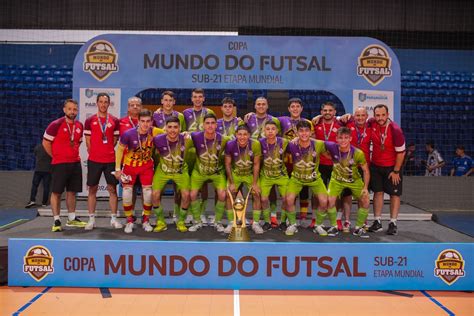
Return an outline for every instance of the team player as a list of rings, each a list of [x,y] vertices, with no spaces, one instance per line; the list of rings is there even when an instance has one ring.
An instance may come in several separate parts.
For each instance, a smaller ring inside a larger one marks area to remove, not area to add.
[[[52,158],[52,185],[51,204],[54,220],[52,228],[53,233],[62,231],[60,216],[60,208],[61,196],[66,188],[66,204],[68,211],[68,220],[65,226],[80,227],[85,227],[86,223],[75,216],[76,200],[76,193],[82,191],[82,173],[79,152],[79,148],[81,144],[83,135],[83,126],[81,122],[75,120],[78,113],[78,105],[76,100],[68,99],[64,102],[63,111],[65,116],[50,123],[44,134],[42,143],[45,150]]]
[[[178,231],[183,232],[187,231],[184,221],[187,213],[190,202],[189,198],[190,182],[190,178],[187,165],[185,161],[185,156],[192,146],[192,142],[190,138],[180,134],[181,126],[181,122],[177,116],[171,116],[166,119],[165,128],[166,134],[158,135],[154,137],[153,142],[159,156],[159,161],[154,173],[153,182],[153,210],[157,218],[157,223],[154,232],[160,232],[166,230],[167,228],[161,204],[161,195],[164,188],[169,180],[173,181],[180,193],[181,201],[176,226]]]
[[[258,97],[255,101],[255,113],[249,113],[244,117],[244,121],[248,126],[250,130],[251,134],[251,138],[258,139],[264,137],[264,126],[267,121],[274,121],[277,125],[280,134],[280,123],[278,119],[268,114],[268,100],[264,97]]]
[[[153,113],[153,126],[164,129],[166,124],[166,120],[170,117],[174,116],[179,119],[180,126],[180,130],[183,131],[186,129],[186,125],[183,114],[175,110],[174,111],[175,99],[175,95],[173,91],[165,90],[161,95],[161,104],[162,106]]]
[[[303,120],[297,123],[297,127],[298,141],[289,143],[286,150],[292,157],[293,165],[293,170],[288,184],[286,197],[288,212],[289,225],[284,233],[290,236],[297,232],[295,209],[295,198],[301,191],[304,186],[308,186],[318,201],[318,205],[315,232],[323,236],[330,234],[331,236],[335,236],[334,229],[337,233],[336,222],[336,212],[332,212],[328,213],[332,227],[327,231],[321,226],[327,209],[327,190],[321,178],[318,168],[321,154],[325,151],[324,141],[316,140],[311,138],[311,126],[308,121]]]
[[[263,163],[262,161],[261,165],[259,183],[261,191],[261,200],[263,212],[264,224],[262,228],[266,231],[272,228],[270,216],[271,212],[269,198],[271,189],[276,186],[283,199],[282,214],[286,214],[286,200],[285,198],[289,179],[286,167],[284,163],[285,152],[288,144],[288,140],[277,136],[278,132],[277,124],[273,121],[267,121],[264,129],[265,137],[259,140],[261,146]]]
[[[327,153],[333,162],[333,169],[328,189],[328,214],[336,213],[336,200],[342,193],[344,189],[350,190],[354,198],[359,201],[359,206],[355,228],[354,235],[364,238],[369,238],[363,227],[367,218],[369,203],[368,186],[370,179],[369,169],[363,152],[355,147],[351,145],[352,138],[350,129],[346,127],[340,127],[337,132],[337,143],[329,142],[325,142]],[[363,176],[364,180],[359,172],[359,166],[363,171]],[[337,229],[333,229],[333,233],[337,234]]]
[[[154,148],[153,141],[153,137],[165,131],[152,127],[152,113],[146,109],[139,112],[139,121],[138,126],[125,132],[120,138],[116,153],[116,162],[115,177],[122,180],[123,190],[123,206],[125,214],[127,218],[127,223],[125,226],[125,233],[132,233],[134,225],[132,197],[133,186],[138,176],[142,184],[143,204],[142,226],[145,231],[150,232],[153,230],[149,220],[152,204],[152,184],[154,163],[152,157]],[[123,161],[123,168],[121,167]]]
[[[252,191],[253,197],[253,217],[252,230],[257,234],[261,234],[264,232],[259,223],[261,214],[260,195],[260,189],[258,185],[259,171],[260,167],[261,151],[259,140],[250,139],[250,132],[247,125],[241,125],[237,127],[235,134],[237,138],[226,143],[225,150],[225,168],[227,176],[227,184],[231,194],[236,194],[241,185],[245,185],[247,189]],[[232,226],[233,213],[231,207],[230,197],[227,198],[227,214],[229,221],[226,232],[230,233]],[[216,227],[218,231],[224,231],[222,224],[216,221]]]
[[[226,143],[230,139],[216,132],[217,126],[217,119],[214,114],[209,113],[204,116],[204,132],[193,132],[191,136],[196,153],[196,163],[191,175],[191,189],[190,193],[191,203],[191,210],[195,224],[187,229],[192,232],[199,230],[203,225],[201,218],[201,204],[198,198],[199,191],[207,181],[212,181],[217,192],[217,201],[215,205],[215,222],[219,223],[223,216],[225,210],[226,188],[226,182],[224,170],[223,155]]]
[[[124,226],[117,220],[118,199],[116,187],[118,182],[112,173],[115,169],[115,146],[118,140],[120,127],[119,120],[108,112],[110,104],[110,96],[106,93],[98,93],[96,100],[98,112],[86,119],[84,126],[84,132],[88,154],[89,154],[87,165],[88,172],[87,177],[87,184],[89,189],[88,198],[88,204],[89,220],[84,229],[91,230],[95,227],[95,219],[96,199],[98,188],[98,184],[103,173],[107,184],[107,190],[109,193],[109,203],[111,211],[111,218],[110,225],[114,228],[120,229]]]
[[[382,231],[381,216],[382,212],[384,192],[390,195],[390,221],[387,233],[389,235],[397,235],[397,219],[400,206],[400,197],[402,193],[402,179],[400,170],[404,160],[405,150],[405,141],[403,133],[400,127],[389,119],[388,106],[381,104],[374,106],[374,116],[375,122],[372,123],[371,141],[373,146],[372,153],[372,159],[370,167],[370,187],[374,191],[373,204],[375,220],[369,228],[369,232],[377,232]]]
[[[186,130],[189,132],[203,131],[203,125],[205,115],[210,114],[216,115],[212,110],[207,108],[203,106],[205,100],[204,89],[197,88],[192,91],[191,98],[191,102],[193,103],[193,107],[183,111],[184,118],[186,123]],[[207,205],[208,190],[207,184],[202,187],[201,194],[201,198],[198,202],[200,203],[200,219],[203,225],[207,225],[208,221],[204,213]],[[187,157],[188,168],[190,173],[194,169],[194,165],[196,161],[196,154],[194,146]]]
[[[288,111],[291,116],[283,116],[278,118],[280,123],[282,136],[289,141],[291,141],[296,138],[297,134],[296,126],[299,121],[303,120],[307,120],[311,125],[311,132],[314,133],[313,125],[310,121],[301,117],[301,114],[303,110],[303,101],[299,98],[291,98],[288,102]],[[307,214],[309,202],[309,192],[308,187],[304,187],[300,193],[299,197],[300,199],[300,219],[305,221]],[[292,165],[291,159],[285,162],[288,171],[291,175]],[[285,214],[282,214],[282,225],[286,225],[284,218]],[[288,160],[291,156],[287,155]],[[274,221],[272,215],[272,224]]]
[[[232,139],[235,139],[235,131],[238,126],[243,124],[243,121],[238,117],[236,117],[236,102],[232,98],[226,97],[221,102],[222,106],[221,106],[223,118],[217,120],[217,132]]]

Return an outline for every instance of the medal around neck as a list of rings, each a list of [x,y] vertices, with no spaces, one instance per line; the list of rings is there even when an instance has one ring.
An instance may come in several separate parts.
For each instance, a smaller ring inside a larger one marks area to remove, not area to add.
[[[237,242],[246,242],[250,241],[250,236],[246,226],[246,211],[251,190],[250,189],[244,201],[243,194],[239,191],[236,196],[235,201],[232,194],[229,189],[227,189],[232,205],[234,218],[232,230],[228,237],[228,241]]]

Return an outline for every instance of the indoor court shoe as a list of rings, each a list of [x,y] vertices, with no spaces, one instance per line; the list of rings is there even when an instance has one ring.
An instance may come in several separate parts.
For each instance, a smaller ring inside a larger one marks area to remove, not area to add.
[[[113,218],[110,222],[111,227],[112,227],[116,229],[122,229],[123,227],[123,225],[117,220],[113,220]]]
[[[376,219],[370,227],[369,227],[368,231],[371,232],[379,232],[383,230],[381,222],[377,220]]]
[[[201,224],[203,223],[198,222],[200,223],[197,223],[188,228],[188,231],[193,232],[195,232],[201,229],[203,225]]]
[[[85,230],[93,230],[94,227],[95,229],[95,220],[93,221],[89,220],[85,226],[85,228],[84,226]]]
[[[260,226],[258,222],[254,222],[252,225],[252,230],[253,230],[255,234],[263,234],[264,232],[264,231],[261,226]]]
[[[46,208],[48,205],[46,204],[42,204],[42,208]]]
[[[315,228],[316,224],[315,223],[315,219],[314,217],[311,221],[310,225],[309,226],[310,230],[311,229]]]
[[[294,234],[298,232],[297,225],[295,224],[291,224],[293,225],[288,226],[286,230],[285,231],[285,235],[289,236],[293,236]]]
[[[133,222],[128,222],[125,226],[124,232],[128,234],[133,232],[134,224]]]
[[[327,231],[321,226],[323,225],[320,225],[316,226],[313,230],[313,232],[318,234],[319,236],[323,236],[323,237],[328,235]]]
[[[288,227],[287,223],[285,222],[281,222],[279,226],[279,229],[282,231],[286,231],[286,230]]]
[[[203,213],[201,216],[200,214],[200,219],[203,226],[208,226],[209,223],[208,222],[207,218]]]
[[[178,221],[176,224],[176,229],[180,232],[187,232],[188,230],[188,229],[185,224],[184,221]]]
[[[345,221],[343,225],[343,227],[342,231],[345,233],[350,233],[351,225],[352,224],[348,221]]]
[[[214,226],[216,230],[216,231],[221,233],[224,232],[225,229],[223,225],[221,225],[223,224],[219,222],[214,225]]]
[[[333,226],[331,227],[327,230],[327,235],[331,237],[335,237],[336,236],[339,234],[339,231],[337,227]]]
[[[33,201],[31,201],[24,207],[26,208],[30,208],[36,205],[37,204]]]
[[[337,222],[337,227],[338,231],[342,231],[343,229],[343,227],[342,220],[338,219]]]
[[[262,228],[264,231],[268,231],[272,229],[272,225],[270,224],[271,223],[265,222],[262,227]]]
[[[55,221],[52,227],[52,232],[60,232],[62,231],[61,222],[60,220],[55,220]]]
[[[392,222],[390,222],[389,225],[387,232],[387,235],[396,235],[398,234],[397,229],[397,225],[396,225]]]
[[[226,227],[224,231],[225,234],[230,234],[232,230],[233,224],[233,223],[231,220]]]
[[[142,228],[147,232],[152,232],[153,230],[153,228],[149,222],[150,221],[145,221],[147,222],[142,223]]]
[[[77,217],[76,216],[73,220],[69,220],[66,222],[66,226],[71,227],[77,227],[84,228],[87,224],[87,223],[82,221]]]
[[[271,219],[271,224],[272,228],[278,228],[279,225],[278,222],[277,218],[274,216],[272,216]]]
[[[161,221],[157,221],[155,228],[154,227],[153,232],[161,232],[167,230],[167,224],[165,222]]]
[[[356,236],[360,237],[361,238],[369,238],[369,236],[365,230],[366,229],[361,228],[357,228],[359,229],[354,230],[353,235]]]

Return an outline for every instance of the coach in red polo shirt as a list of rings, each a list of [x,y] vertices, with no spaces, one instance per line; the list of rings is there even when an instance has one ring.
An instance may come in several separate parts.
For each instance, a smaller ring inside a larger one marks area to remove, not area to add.
[[[68,98],[64,103],[63,109],[65,116],[50,123],[45,132],[43,138],[43,145],[45,150],[52,158],[52,188],[51,203],[54,219],[52,230],[54,232],[62,231],[60,216],[60,204],[62,192],[66,189],[66,203],[68,210],[68,220],[65,226],[83,227],[87,224],[75,217],[76,197],[76,193],[82,191],[82,175],[79,152],[79,147],[82,141],[83,131],[83,126],[81,122],[75,120],[78,113],[78,106],[77,101]]]
[[[371,175],[370,185],[372,190],[374,191],[373,204],[375,220],[369,230],[371,232],[377,232],[382,231],[381,217],[383,204],[383,198],[384,192],[390,195],[390,221],[387,234],[392,235],[397,235],[397,221],[400,205],[400,197],[402,193],[402,184],[401,169],[405,154],[405,139],[402,131],[400,127],[389,119],[388,106],[380,104],[374,107],[374,118],[371,122],[371,139],[373,147],[372,152],[372,158],[370,167]]]
[[[110,225],[115,228],[119,229],[123,227],[121,223],[117,221],[118,198],[116,189],[118,182],[114,175],[111,173],[115,171],[115,148],[119,135],[120,124],[118,119],[107,111],[110,105],[110,96],[106,93],[99,93],[96,99],[97,113],[86,119],[84,133],[89,156],[87,164],[88,170],[87,179],[87,183],[89,191],[88,196],[88,202],[89,220],[84,229],[91,230],[95,227],[95,219],[96,197],[98,189],[98,184],[103,173],[107,184],[107,190],[109,193],[109,203],[111,211],[111,218]]]

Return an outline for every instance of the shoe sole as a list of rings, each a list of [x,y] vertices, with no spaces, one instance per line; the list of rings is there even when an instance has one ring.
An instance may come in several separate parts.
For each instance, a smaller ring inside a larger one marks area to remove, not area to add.
[[[383,231],[383,228],[379,228],[381,229],[373,230],[369,229],[368,232],[379,232]]]
[[[67,224],[67,222],[65,226],[67,227],[71,227],[86,228],[84,227],[88,224],[84,223],[86,224]]]
[[[52,229],[52,232],[62,232],[62,228],[58,229]]]
[[[164,228],[160,230],[153,229],[155,230],[152,231],[158,233],[161,232],[168,230],[166,229],[168,228]]]

